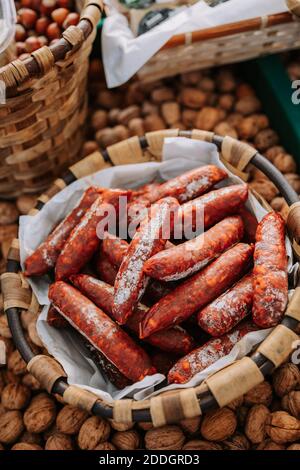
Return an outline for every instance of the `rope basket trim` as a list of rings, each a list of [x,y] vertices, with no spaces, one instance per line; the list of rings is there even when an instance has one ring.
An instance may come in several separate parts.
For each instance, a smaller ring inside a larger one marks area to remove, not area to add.
[[[143,401],[127,399],[106,402],[90,392],[68,384],[66,374],[58,362],[53,358],[43,355],[34,356],[24,336],[19,317],[20,310],[36,305],[28,283],[21,272],[19,246],[18,240],[13,240],[8,256],[7,272],[1,276],[5,310],[16,347],[27,364],[27,368],[49,393],[61,395],[66,403],[86,410],[94,414],[123,423],[146,421],[152,421],[155,427],[173,423],[184,419],[194,417],[217,407],[223,407],[238,398],[263,381],[265,376],[269,374],[287,359],[294,349],[299,336],[295,332],[300,322],[300,280],[289,303],[283,320],[272,332],[251,356],[244,357],[209,377],[199,386],[167,392]],[[102,152],[95,152],[69,168],[65,175],[56,181],[46,193],[39,197],[36,206],[29,214],[33,215],[40,211],[49,200],[62,189],[78,179],[109,166],[147,161],[144,154],[146,150],[147,160],[151,159],[149,151],[155,154],[162,150],[164,138],[174,135],[189,138],[208,141],[216,145],[222,156],[222,161],[238,174],[247,177],[247,167],[250,162],[266,174],[277,187],[290,207],[290,214],[287,224],[291,240],[298,248],[300,217],[296,217],[299,207],[299,197],[282,175],[272,164],[249,145],[228,137],[221,137],[201,130],[183,131],[173,129],[152,132],[141,138],[135,137],[119,143]]]

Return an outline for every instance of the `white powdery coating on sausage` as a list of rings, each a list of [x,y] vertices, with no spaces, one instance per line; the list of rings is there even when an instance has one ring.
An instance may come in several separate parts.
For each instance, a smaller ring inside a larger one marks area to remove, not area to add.
[[[89,280],[91,283],[97,286],[101,286],[109,293],[113,293],[114,291],[114,287],[100,280],[93,277],[90,277]]]
[[[186,185],[186,187],[185,192],[179,195],[178,200],[181,202],[186,202],[187,200],[191,199],[197,195],[200,189],[204,189],[208,187],[210,183],[210,179],[207,176],[203,176],[199,178],[192,181]]]
[[[78,233],[82,231],[93,217],[97,215],[99,208],[99,203],[98,198],[88,210],[87,210],[85,214],[81,219],[79,223],[73,230],[70,236],[68,241],[71,242],[77,237]]]
[[[115,297],[114,301],[116,305],[121,305],[128,301],[134,291],[141,282],[142,284],[139,293],[138,300],[143,295],[149,281],[149,278],[142,274],[144,264],[151,256],[155,243],[159,236],[159,232],[169,210],[169,204],[161,204],[160,210],[157,213],[148,223],[142,233],[138,232],[135,237],[141,237],[138,244],[135,248],[135,252],[131,254],[129,247],[129,252],[125,259],[128,263],[126,268],[121,275],[118,274],[116,282],[118,283],[118,287],[115,293]],[[134,236],[132,243],[134,243]]]
[[[191,370],[193,374],[198,372],[204,369],[212,364],[225,354],[221,339],[212,340],[211,343],[202,348],[193,355],[190,361]],[[198,368],[201,363],[201,369]]]
[[[210,261],[214,259],[214,257],[211,257],[204,260],[200,261],[193,266],[189,268],[184,271],[178,272],[171,275],[164,276],[160,277],[160,279],[167,282],[170,281],[175,281],[187,277],[204,268]]]

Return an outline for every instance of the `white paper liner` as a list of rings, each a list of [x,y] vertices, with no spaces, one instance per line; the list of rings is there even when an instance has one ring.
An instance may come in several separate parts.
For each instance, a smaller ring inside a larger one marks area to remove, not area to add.
[[[288,11],[285,0],[262,1],[258,0],[231,0],[212,8],[201,0],[197,3],[187,8],[183,8],[182,11],[141,36],[135,37],[125,16],[117,12],[112,5],[112,0],[106,0],[110,11],[110,16],[105,19],[102,34],[102,55],[107,84],[109,88],[119,86],[127,81],[174,35],[231,23],[252,18]]]
[[[216,145],[200,141],[179,137],[165,139],[163,150],[163,159],[161,163],[152,162],[143,164],[119,166],[103,170],[74,182],[61,191],[48,202],[39,213],[33,216],[21,216],[19,232],[21,263],[24,269],[24,261],[46,237],[57,223],[74,207],[86,188],[93,184],[106,187],[137,187],[156,178],[160,180],[166,180],[183,173],[194,168],[208,164],[214,164],[221,168],[225,168],[219,159]],[[49,279],[45,276],[39,279],[29,278],[30,284],[41,305],[45,305],[37,321],[37,331],[43,343],[47,349],[62,365],[68,376],[68,382],[82,387],[95,393],[105,400],[119,399],[128,396],[140,400],[161,392],[154,388],[166,379],[161,373],[146,377],[141,381],[129,386],[120,391],[105,380],[99,370],[88,356],[76,333],[69,331],[56,329],[48,325],[46,320],[49,303],[48,294]],[[271,330],[264,330],[247,334],[233,349],[230,354],[222,358],[196,376],[188,383],[181,386],[175,385],[166,386],[162,390],[168,390],[176,388],[184,388],[197,385],[209,375],[248,353],[265,338]],[[251,194],[246,205],[259,221],[267,212]],[[217,186],[222,187],[243,182],[226,170],[230,176]],[[286,242],[289,261],[289,272],[293,272],[292,251],[290,243],[287,237]]]

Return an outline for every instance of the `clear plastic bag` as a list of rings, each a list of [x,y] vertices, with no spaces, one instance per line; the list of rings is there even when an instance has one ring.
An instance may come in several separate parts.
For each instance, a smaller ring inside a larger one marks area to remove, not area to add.
[[[0,0],[0,54],[4,52],[9,45],[13,38],[15,30],[16,16],[16,12],[14,2],[13,0]]]

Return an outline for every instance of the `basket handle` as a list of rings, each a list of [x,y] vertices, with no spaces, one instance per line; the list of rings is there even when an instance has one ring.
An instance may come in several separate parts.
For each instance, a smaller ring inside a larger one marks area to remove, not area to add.
[[[30,78],[40,75],[45,75],[54,66],[56,62],[63,60],[70,54],[77,50],[93,31],[101,18],[104,10],[104,6],[102,0],[88,0],[81,14],[80,23],[76,26],[71,26],[66,29],[62,35],[63,37],[57,42],[51,46],[44,46],[31,54],[31,57],[23,61],[18,59],[0,69],[0,80],[4,82],[6,89],[13,89],[19,86]]]
[[[286,0],[286,2],[287,6],[291,13],[295,15],[300,17],[300,0]]]

